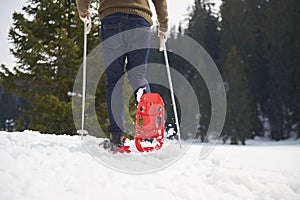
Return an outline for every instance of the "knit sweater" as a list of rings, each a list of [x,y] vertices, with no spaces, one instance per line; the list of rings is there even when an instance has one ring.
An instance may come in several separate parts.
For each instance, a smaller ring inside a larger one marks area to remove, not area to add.
[[[142,17],[146,20],[152,25],[153,25],[152,17],[152,13],[149,5],[148,0],[100,0],[100,5],[98,10],[101,21],[105,16],[119,12],[130,14],[134,14],[138,15]],[[167,0],[152,0],[153,4],[154,4],[158,20],[160,27],[158,28],[162,31],[168,31],[168,21]],[[81,17],[85,17],[87,13],[90,6],[91,0],[76,0],[78,12]]]

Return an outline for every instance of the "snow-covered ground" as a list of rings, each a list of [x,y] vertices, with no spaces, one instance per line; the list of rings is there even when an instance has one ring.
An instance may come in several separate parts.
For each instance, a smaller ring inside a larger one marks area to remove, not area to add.
[[[293,141],[280,143],[263,141],[249,141],[247,146],[216,145],[209,155],[204,158],[199,157],[199,153],[202,146],[198,144],[193,145],[175,162],[167,167],[152,173],[136,174],[120,172],[105,166],[86,151],[82,144],[80,137],[43,135],[36,132],[27,131],[20,133],[12,133],[0,132],[0,200],[45,200],[49,199],[68,200],[102,199],[117,200],[121,199],[154,200],[190,199],[194,200],[209,199],[222,199],[226,200],[243,199],[259,199],[266,200],[276,199],[300,200],[300,145]],[[125,158],[138,159],[137,154],[104,154],[112,159],[121,160]],[[140,157],[147,156],[141,153]]]

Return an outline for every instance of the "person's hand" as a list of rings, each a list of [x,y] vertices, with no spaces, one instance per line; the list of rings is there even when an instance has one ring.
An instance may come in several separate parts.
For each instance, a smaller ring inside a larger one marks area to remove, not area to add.
[[[166,43],[168,36],[169,38],[169,33],[168,31],[164,32],[160,30],[158,30],[158,35],[160,42],[160,46],[159,51],[163,51],[166,50]]]
[[[79,16],[82,21],[88,25],[86,31],[87,34],[89,34],[91,30],[92,24],[91,15],[90,17],[90,13],[88,10],[86,16],[82,17],[84,16]]]

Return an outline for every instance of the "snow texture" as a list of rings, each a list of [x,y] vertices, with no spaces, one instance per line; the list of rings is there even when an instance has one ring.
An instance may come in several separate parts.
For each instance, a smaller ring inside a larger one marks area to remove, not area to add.
[[[195,144],[190,147],[183,156],[170,166],[154,173],[149,173],[136,175],[120,172],[104,166],[86,151],[81,142],[80,137],[63,135],[59,136],[42,134],[30,131],[12,133],[0,132],[0,200],[48,200],[56,199],[60,200],[104,199],[115,200],[119,199],[144,200],[166,200],[185,199],[189,200],[214,199],[235,200],[242,199],[279,200],[283,199],[300,200],[300,144],[278,143],[264,141],[258,142],[250,141],[248,146],[217,145],[205,159],[199,159],[200,144]],[[121,159],[135,155],[127,154],[104,154],[112,159]]]

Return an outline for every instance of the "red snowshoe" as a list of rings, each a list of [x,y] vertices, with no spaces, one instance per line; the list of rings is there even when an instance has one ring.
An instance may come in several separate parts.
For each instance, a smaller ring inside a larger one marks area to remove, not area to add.
[[[164,104],[162,99],[159,94],[155,93],[149,93],[142,96],[137,108],[136,121],[135,140],[135,144],[138,151],[143,152],[147,152],[155,150],[159,150],[163,145],[164,135]],[[147,141],[151,141],[151,145],[143,145],[143,143],[150,143]]]

